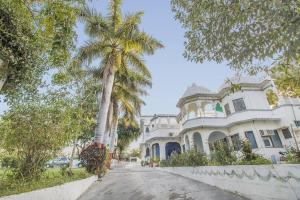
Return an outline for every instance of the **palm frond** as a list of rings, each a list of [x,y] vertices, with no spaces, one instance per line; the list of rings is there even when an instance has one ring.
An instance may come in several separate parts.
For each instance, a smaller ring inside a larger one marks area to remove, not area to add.
[[[108,51],[111,49],[111,46],[107,44],[97,41],[90,40],[90,41],[85,42],[85,44],[81,47],[80,47],[78,52],[75,58],[77,64],[81,64],[85,63],[89,65],[90,63],[91,65],[92,61],[106,54],[104,53]]]
[[[145,75],[146,77],[151,78],[151,74],[146,65],[145,64],[144,60],[138,55],[134,53],[129,53],[125,56],[127,56],[128,61],[132,67],[133,67]]]
[[[141,48],[143,53],[147,54],[148,55],[153,55],[155,51],[156,50],[164,47],[162,43],[153,37],[148,35],[144,32],[140,32],[136,31],[136,33],[135,31],[129,39],[128,37],[128,40],[139,45]]]
[[[84,22],[85,22],[85,32],[91,37],[101,37],[101,35],[107,35],[109,31],[109,26],[106,19],[99,13],[94,9],[91,9],[87,7],[85,7],[80,10],[80,12],[79,19]]]
[[[120,25],[121,25],[122,21],[122,15],[121,8],[122,0],[110,0],[109,7],[109,17],[112,24],[112,29],[113,29],[115,33]]]
[[[144,14],[144,12],[137,12],[137,13],[126,15],[123,22],[116,32],[116,37],[122,38],[120,37],[126,38],[130,38],[132,34],[134,31],[138,31],[138,26],[140,25],[142,17]]]

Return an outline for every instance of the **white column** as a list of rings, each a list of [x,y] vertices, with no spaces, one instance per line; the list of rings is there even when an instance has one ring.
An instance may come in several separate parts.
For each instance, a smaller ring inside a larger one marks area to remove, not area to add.
[[[208,156],[210,153],[209,145],[208,141],[209,135],[211,133],[202,133],[204,134],[201,133],[201,134],[203,145],[204,154],[205,152]]]
[[[160,160],[165,160],[166,158],[165,148],[166,142],[161,142],[159,143],[160,147]]]

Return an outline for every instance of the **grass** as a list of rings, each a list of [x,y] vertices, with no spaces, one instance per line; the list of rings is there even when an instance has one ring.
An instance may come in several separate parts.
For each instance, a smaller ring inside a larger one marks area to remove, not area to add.
[[[47,169],[47,170],[38,181],[35,181],[25,182],[13,180],[10,176],[11,172],[0,169],[0,197],[9,195],[22,193],[31,191],[39,189],[51,187],[63,184],[69,182],[86,178],[91,176],[91,174],[87,173],[84,168],[73,169],[73,176],[69,177],[70,176],[63,176],[59,168],[56,168],[52,169]]]

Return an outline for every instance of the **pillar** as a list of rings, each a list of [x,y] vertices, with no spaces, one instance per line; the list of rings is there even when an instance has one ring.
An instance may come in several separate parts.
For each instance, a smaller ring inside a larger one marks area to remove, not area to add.
[[[165,153],[166,155],[165,148],[166,142],[159,142],[160,150],[160,160],[166,160],[166,156]]]

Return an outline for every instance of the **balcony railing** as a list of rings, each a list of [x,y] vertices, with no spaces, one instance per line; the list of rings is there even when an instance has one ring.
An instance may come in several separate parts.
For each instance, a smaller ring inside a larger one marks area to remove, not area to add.
[[[251,120],[280,120],[280,118],[274,114],[273,110],[244,110],[246,111],[237,112],[230,115],[226,117],[202,117],[186,120],[182,125],[182,129],[187,129],[197,127],[227,127],[236,123],[238,123]]]
[[[154,126],[154,127],[150,129],[150,133],[155,131],[159,129],[172,129],[179,128],[179,125],[177,125],[171,124],[173,125],[167,124],[158,124]]]
[[[173,125],[167,124],[158,124],[154,127],[153,127],[147,135],[145,135],[145,140],[147,140],[156,137],[172,137],[178,135],[179,127],[179,125],[177,125],[171,124]],[[169,134],[171,133],[172,135]]]

